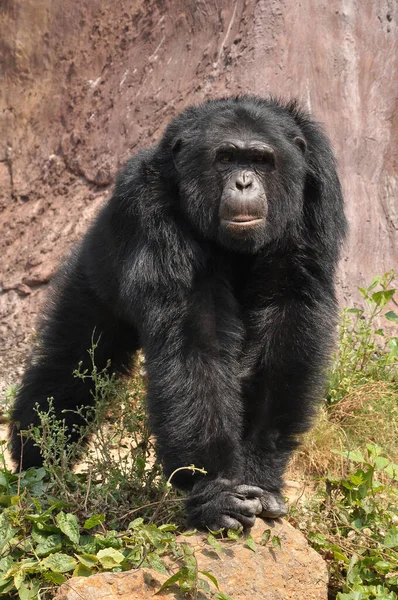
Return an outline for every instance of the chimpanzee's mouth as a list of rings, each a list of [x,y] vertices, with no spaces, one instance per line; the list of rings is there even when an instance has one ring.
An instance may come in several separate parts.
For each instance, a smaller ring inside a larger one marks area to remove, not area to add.
[[[231,226],[240,228],[251,227],[260,223],[265,219],[257,217],[250,215],[238,215],[231,219],[224,219],[223,221],[227,226]]]

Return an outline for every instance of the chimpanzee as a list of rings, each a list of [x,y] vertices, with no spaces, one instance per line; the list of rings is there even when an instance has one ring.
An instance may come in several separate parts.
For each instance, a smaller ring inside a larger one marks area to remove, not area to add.
[[[334,273],[346,227],[342,195],[331,147],[321,127],[295,103],[246,95],[213,100],[186,109],[170,123],[159,143],[133,157],[118,177],[112,199],[104,206],[80,244],[58,274],[51,299],[43,317],[38,342],[24,376],[12,411],[12,458],[24,469],[42,462],[40,451],[29,439],[24,445],[21,459],[21,431],[38,421],[35,405],[45,410],[49,397],[53,397],[56,414],[67,423],[73,440],[77,416],[73,411],[92,402],[91,385],[72,375],[80,360],[88,367],[93,330],[100,340],[95,356],[98,369],[105,368],[109,359],[114,372],[125,373],[137,349],[143,348],[148,376],[147,407],[166,477],[179,467],[192,465],[205,468],[207,475],[182,470],[175,475],[173,485],[189,492],[186,507],[189,524],[203,529],[252,527],[256,514],[273,518],[287,513],[281,494],[283,472],[300,435],[310,427],[314,410],[320,398],[336,320]]]

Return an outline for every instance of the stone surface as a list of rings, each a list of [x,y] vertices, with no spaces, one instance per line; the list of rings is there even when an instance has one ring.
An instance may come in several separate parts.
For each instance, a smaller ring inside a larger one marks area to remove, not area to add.
[[[217,556],[205,541],[205,535],[199,534],[189,537],[181,536],[181,540],[195,547],[199,570],[208,571],[216,577],[221,590],[235,600],[326,600],[328,576],[326,566],[323,560],[314,550],[309,547],[303,535],[285,521],[278,522],[267,522],[257,519],[251,533],[256,545],[256,553],[240,542],[231,542],[223,543],[224,553]],[[153,597],[167,577],[151,569],[143,569],[122,573],[104,573],[85,578],[73,578],[59,588],[54,600],[145,600]],[[270,542],[264,547],[260,546],[261,537],[264,530],[269,528],[281,539],[281,549],[274,548]],[[179,591],[177,586],[166,590],[155,597],[171,600],[182,600],[187,597]],[[203,600],[209,596],[199,592],[197,600]]]
[[[4,383],[16,381],[16,370],[26,347],[25,340],[34,326],[37,311],[58,262],[79,237],[102,202],[110,195],[114,175],[130,154],[158,140],[168,121],[183,107],[209,97],[246,92],[298,97],[326,127],[337,152],[352,232],[344,253],[339,279],[341,296],[345,301],[355,295],[356,286],[397,265],[398,245],[397,161],[398,133],[397,87],[398,71],[397,0],[216,0],[125,0],[121,2],[106,0],[4,0],[0,8],[0,132],[0,380]]]

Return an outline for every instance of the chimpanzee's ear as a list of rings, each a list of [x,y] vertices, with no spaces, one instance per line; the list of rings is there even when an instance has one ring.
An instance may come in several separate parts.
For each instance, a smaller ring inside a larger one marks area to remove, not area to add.
[[[303,155],[305,155],[307,148],[307,143],[303,137],[297,136],[293,139],[293,143],[299,148]]]

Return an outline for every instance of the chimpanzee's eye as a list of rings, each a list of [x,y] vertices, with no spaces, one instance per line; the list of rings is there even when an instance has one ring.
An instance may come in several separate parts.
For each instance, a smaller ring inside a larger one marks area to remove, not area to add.
[[[268,155],[260,154],[255,154],[252,158],[252,162],[259,164],[263,164],[268,162],[269,161],[269,157]]]
[[[270,167],[275,168],[275,156],[274,152],[271,148],[269,149],[264,149],[260,151],[255,151],[251,153],[251,164],[255,164],[269,168]]]
[[[233,153],[228,151],[222,151],[218,154],[217,159],[218,161],[225,164],[226,163],[232,162],[233,158]]]

